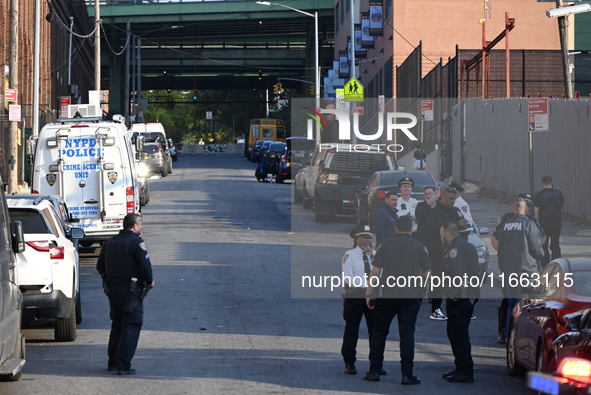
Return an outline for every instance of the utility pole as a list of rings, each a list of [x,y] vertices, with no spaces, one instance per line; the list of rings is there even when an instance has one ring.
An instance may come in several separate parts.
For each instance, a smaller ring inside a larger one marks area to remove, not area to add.
[[[97,90],[99,94],[99,99],[100,101],[101,79],[101,56],[100,33],[100,9],[99,0],[95,0],[95,29],[96,27],[95,36],[95,90]],[[99,105],[99,111],[100,109],[100,103]]]
[[[18,31],[19,27],[18,22],[19,13],[18,0],[10,0],[10,42],[9,55],[10,59],[9,82],[10,88],[14,89],[18,89],[18,42],[19,38]],[[7,155],[4,156],[7,160],[8,178],[7,181],[8,186],[7,191],[8,194],[16,193],[18,188],[18,178],[17,167],[18,150],[17,143],[18,125],[16,121],[11,121],[9,124],[9,131],[7,149]]]
[[[570,70],[568,50],[568,40],[566,22],[566,16],[561,16],[557,18],[558,22],[561,47],[562,55],[563,75],[566,97],[568,99],[573,99],[573,93],[572,82],[570,74]],[[563,0],[556,0],[556,7],[560,9],[563,5]]]

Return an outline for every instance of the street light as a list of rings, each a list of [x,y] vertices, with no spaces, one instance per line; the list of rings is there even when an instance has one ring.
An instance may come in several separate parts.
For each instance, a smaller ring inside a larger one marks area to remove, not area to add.
[[[315,65],[314,69],[315,85],[314,93],[315,99],[315,106],[317,110],[320,108],[320,92],[319,69],[319,37],[318,14],[316,10],[314,14],[303,11],[287,5],[269,2],[267,1],[257,1],[256,4],[268,6],[280,6],[305,15],[314,18],[315,26]],[[321,142],[320,130],[317,124],[316,126],[316,143],[318,146]]]

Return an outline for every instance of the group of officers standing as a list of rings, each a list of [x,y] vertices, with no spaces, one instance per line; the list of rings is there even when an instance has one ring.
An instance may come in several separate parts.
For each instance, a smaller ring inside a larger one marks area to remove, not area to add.
[[[420,384],[420,380],[413,373],[415,323],[427,287],[407,282],[405,287],[389,286],[385,279],[394,278],[411,278],[447,275],[452,278],[479,276],[478,254],[474,246],[468,242],[468,234],[474,225],[468,205],[461,197],[464,188],[452,181],[437,200],[435,187],[424,187],[424,201],[420,202],[410,196],[415,182],[407,176],[399,181],[400,195],[393,191],[385,193],[384,205],[373,214],[373,229],[368,225],[356,226],[350,234],[354,241],[354,247],[345,253],[342,263],[343,278],[352,282],[345,284],[343,317],[346,322],[341,352],[344,360],[346,374],[356,374],[356,349],[360,324],[364,316],[367,323],[370,347],[370,369],[362,379],[370,381],[379,381],[379,376],[387,373],[383,370],[384,350],[389,329],[394,317],[398,317],[402,379],[402,385]],[[513,211],[500,218],[492,238],[492,245],[498,252],[500,270],[504,273],[539,273],[550,260],[548,244],[554,259],[559,257],[560,213],[564,200],[561,192],[553,188],[551,177],[545,176],[542,182],[543,189],[533,200],[529,194],[520,194],[513,204]],[[447,321],[446,331],[454,357],[455,368],[441,377],[451,383],[473,383],[474,379],[469,328],[475,304],[480,296],[480,289],[465,283],[457,287],[451,284],[433,289],[429,296],[431,304],[431,319]],[[499,310],[499,341],[505,343],[513,308],[525,290],[507,287],[503,291],[503,302]],[[540,222],[553,227],[553,241],[549,243]],[[535,215],[541,219],[539,224],[535,218],[525,216],[535,203]],[[447,316],[440,310],[444,296]],[[374,229],[377,249],[372,249]]]

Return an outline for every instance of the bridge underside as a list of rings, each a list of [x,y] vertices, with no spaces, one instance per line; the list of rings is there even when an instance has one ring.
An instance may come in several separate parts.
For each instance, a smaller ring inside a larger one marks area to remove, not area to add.
[[[109,89],[113,100],[119,95],[122,101],[126,84],[125,75],[129,76],[129,91],[138,86],[137,73],[141,71],[141,90],[245,89],[262,90],[272,88],[279,78],[291,78],[314,82],[314,18],[276,6],[262,6],[250,1],[221,1],[217,2],[190,2],[167,4],[115,5],[101,7],[101,16],[106,32],[102,46],[102,89]],[[299,9],[311,13],[317,10],[319,15],[320,64],[324,70],[332,66],[334,25],[332,0],[302,0],[294,3]],[[308,85],[287,80],[282,82],[285,88],[308,89]],[[128,21],[131,34],[127,45]],[[89,6],[89,14],[93,15],[93,9]],[[114,54],[123,51],[121,55]]]

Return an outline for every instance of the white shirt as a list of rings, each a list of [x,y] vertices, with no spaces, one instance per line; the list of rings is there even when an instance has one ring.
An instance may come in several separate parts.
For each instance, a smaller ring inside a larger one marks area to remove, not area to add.
[[[345,283],[350,286],[360,288],[367,288],[367,279],[363,257],[364,251],[359,247],[347,251],[343,257],[342,264],[342,268],[343,278],[345,279]],[[370,271],[373,267],[373,260],[368,254],[368,260],[370,264]],[[372,255],[375,254],[375,250],[372,250]],[[349,284],[349,278],[353,282]]]
[[[408,201],[404,201],[402,197],[400,197],[397,202],[398,213],[397,214],[399,218],[410,213],[410,215],[415,216],[415,210],[419,202],[416,198],[410,197]],[[415,232],[417,228],[417,223],[413,219],[413,224],[412,231]],[[405,209],[401,208],[403,203],[405,205]]]
[[[456,198],[454,205],[454,207],[456,207],[460,209],[464,217],[468,222],[470,226],[474,226],[474,222],[470,211],[470,208],[467,202],[460,196],[461,197]]]

